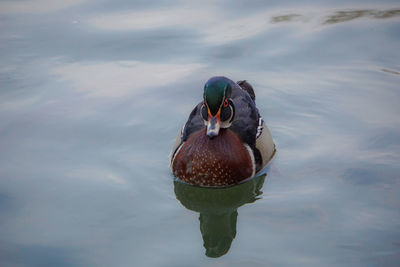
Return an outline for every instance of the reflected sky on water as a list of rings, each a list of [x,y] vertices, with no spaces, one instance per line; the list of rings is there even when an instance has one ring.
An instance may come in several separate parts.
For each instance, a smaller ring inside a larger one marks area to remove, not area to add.
[[[278,1],[232,1],[180,2],[160,1],[23,0],[0,2],[0,261],[2,266],[248,266],[283,265],[332,266],[396,265],[400,259],[400,195],[400,107],[398,103],[400,98],[400,5],[395,1],[338,1],[334,3],[315,1],[282,2]],[[172,176],[168,167],[168,156],[176,135],[193,107],[201,99],[204,82],[213,75],[224,75],[235,80],[247,79],[255,89],[258,107],[276,142],[278,153],[269,168],[258,201],[237,208],[236,233],[228,252],[219,258],[206,257],[199,211],[188,210],[176,194]]]

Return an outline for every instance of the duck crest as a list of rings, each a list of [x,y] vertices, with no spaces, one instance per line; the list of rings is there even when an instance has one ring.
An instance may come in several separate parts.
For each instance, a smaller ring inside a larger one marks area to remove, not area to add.
[[[255,170],[253,154],[250,148],[242,143],[235,133],[228,129],[221,129],[220,134],[216,137],[212,139],[206,135],[206,127],[190,135],[187,141],[183,143],[173,159],[173,174],[182,180],[191,184],[195,184],[201,186],[223,186],[236,184],[254,175]]]

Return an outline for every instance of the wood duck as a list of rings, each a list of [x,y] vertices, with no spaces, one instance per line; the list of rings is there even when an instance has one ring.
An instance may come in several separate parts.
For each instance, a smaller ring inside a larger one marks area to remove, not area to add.
[[[225,77],[219,76],[210,78],[204,86],[203,101],[196,105],[177,138],[172,151],[170,166],[174,175],[185,182],[190,184],[208,187],[217,187],[228,186],[240,183],[252,177],[268,163],[275,153],[275,146],[270,132],[266,126],[255,105],[255,95],[252,86],[246,81],[240,81],[236,83]]]

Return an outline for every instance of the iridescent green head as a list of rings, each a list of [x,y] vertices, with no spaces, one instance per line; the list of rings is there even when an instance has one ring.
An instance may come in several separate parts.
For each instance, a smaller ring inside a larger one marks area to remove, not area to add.
[[[224,77],[213,77],[207,81],[204,87],[204,92],[203,96],[204,100],[203,105],[201,110],[201,114],[207,126],[207,135],[211,138],[217,136],[221,127],[225,128],[229,127],[234,115],[234,109],[233,104],[231,98],[232,90],[231,81]]]
[[[224,100],[230,98],[232,90],[231,86],[228,82],[227,80],[222,77],[214,77],[207,81],[207,82],[204,87],[204,94],[203,96],[206,103],[211,112],[212,115],[216,115],[218,111],[222,105]]]

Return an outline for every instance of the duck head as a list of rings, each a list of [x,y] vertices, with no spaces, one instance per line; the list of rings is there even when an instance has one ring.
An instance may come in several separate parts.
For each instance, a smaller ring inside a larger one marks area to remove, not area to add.
[[[234,116],[234,106],[231,97],[232,91],[232,87],[230,83],[230,80],[224,77],[213,77],[207,81],[204,87],[203,104],[201,110],[201,115],[207,128],[207,136],[211,138],[218,136],[220,128],[228,128],[231,124],[233,120]]]

